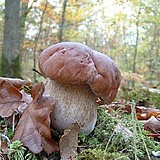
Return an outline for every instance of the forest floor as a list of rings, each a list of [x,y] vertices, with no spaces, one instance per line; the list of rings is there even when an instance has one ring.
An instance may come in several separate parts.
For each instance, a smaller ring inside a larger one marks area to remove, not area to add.
[[[94,130],[88,137],[84,134],[79,134],[78,143],[77,149],[78,155],[76,159],[81,160],[116,160],[118,157],[118,160],[132,160],[136,159],[143,160],[156,160],[160,159],[160,94],[160,86],[157,85],[149,88],[141,86],[130,89],[127,87],[121,87],[121,88],[116,100],[110,105],[101,104],[99,101],[98,112],[98,119]],[[1,138],[0,145],[0,159],[5,160],[11,159],[20,160],[57,160],[61,158],[59,152],[55,152],[51,154],[47,154],[47,152],[43,151],[38,154],[34,154],[28,149],[19,141],[12,142],[13,137],[20,134],[22,127],[20,129],[18,134],[13,131],[13,120],[11,123],[9,118],[6,115],[6,118],[1,118],[0,121]],[[61,135],[59,133],[52,130],[52,139],[54,135],[54,140],[58,142]],[[14,91],[14,95],[10,95],[12,98],[16,96],[16,101],[19,94]],[[1,109],[4,104],[1,99],[0,112],[2,114]],[[9,90],[13,90],[13,88],[8,90],[6,94],[10,93]],[[3,85],[3,89],[6,85],[8,88],[8,84]],[[36,96],[32,99],[35,101],[37,97]],[[5,96],[1,93],[0,93],[1,97]],[[39,90],[41,93],[41,88]],[[35,94],[37,92],[34,90]]]

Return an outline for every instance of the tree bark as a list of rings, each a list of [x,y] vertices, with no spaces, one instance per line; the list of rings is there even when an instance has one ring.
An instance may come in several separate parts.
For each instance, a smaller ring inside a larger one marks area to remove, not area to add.
[[[3,49],[2,53],[1,70],[1,75],[5,77],[17,77],[21,78],[21,71],[19,59],[20,59],[19,47],[20,43],[20,1],[18,0],[5,0],[5,19],[4,30]]]
[[[139,26],[140,18],[139,20],[141,12],[142,1],[140,0],[139,4],[140,2],[137,15],[136,28],[136,37],[135,48],[133,58],[132,73],[136,73],[136,62],[138,51],[139,37]],[[134,81],[132,79],[132,87],[136,86],[135,85]]]
[[[59,28],[59,35],[58,36],[59,42],[62,42],[63,40],[63,34],[65,19],[66,9],[68,0],[64,0],[63,5],[62,13],[62,17],[61,22]]]
[[[140,3],[139,5],[137,17],[136,28],[136,43],[135,41],[136,45],[135,43],[135,49],[133,59],[133,65],[132,72],[135,73],[136,71],[136,62],[138,51],[139,36],[139,21],[141,20],[139,20],[141,12],[142,1],[140,0],[139,4]]]
[[[35,39],[35,42],[33,54],[33,67],[36,71],[36,65],[37,63],[36,58],[37,60],[37,56],[36,52],[37,54],[37,49],[38,43],[42,29],[43,22],[46,10],[48,5],[48,1],[46,0],[45,5],[45,7],[42,13],[41,18],[39,25],[39,30]],[[37,73],[36,72],[32,73],[35,75],[33,75],[34,79],[34,82],[37,82]]]
[[[20,24],[21,32],[20,31],[21,37],[20,35],[21,39],[21,42],[22,46],[23,46],[24,41],[25,37],[25,26],[26,28],[25,24],[27,17],[29,13],[33,6],[34,2],[38,1],[37,0],[33,0],[30,5],[29,7],[29,1],[28,1],[23,2],[22,0],[21,4],[21,8],[20,13],[21,20]],[[23,47],[22,48],[21,46],[21,51],[24,51],[22,49]]]

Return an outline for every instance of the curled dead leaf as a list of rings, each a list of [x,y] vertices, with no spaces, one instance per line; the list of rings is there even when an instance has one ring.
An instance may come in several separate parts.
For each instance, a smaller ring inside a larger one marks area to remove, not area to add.
[[[138,121],[139,120],[147,120],[153,116],[158,117],[160,117],[160,111],[159,109],[151,108],[147,108],[143,106],[135,106],[136,113]],[[103,108],[109,112],[113,110],[118,110],[123,112],[131,114],[130,113],[132,112],[132,108],[131,104],[125,104],[117,103],[113,103],[109,105],[102,105],[99,107]]]
[[[22,95],[17,88],[14,87],[10,82],[6,81],[2,81],[0,84],[0,115],[2,118],[6,117],[10,117],[17,109],[22,103],[25,103],[22,100]]]
[[[131,132],[127,127],[126,128],[123,124],[119,123],[115,126],[115,132],[117,133],[121,133],[122,137],[125,141],[126,141],[130,140],[128,139],[134,136],[133,132]]]
[[[77,123],[73,123],[75,124],[70,124],[72,125],[68,126],[68,128],[64,130],[64,133],[61,138],[59,144],[60,148],[60,152],[61,158],[62,160],[69,159],[73,159],[71,160],[75,159],[75,158],[77,154],[76,150],[77,150],[78,139],[78,135],[80,128],[80,127]]]
[[[0,84],[2,81],[6,81],[12,84],[15,88],[19,89],[23,86],[25,85],[28,86],[31,84],[29,81],[15,78],[8,78],[0,77]]]
[[[153,116],[148,120],[147,121],[144,125],[144,129],[153,132],[151,133],[156,133],[157,134],[158,133],[159,135],[160,131],[160,121],[158,120]]]
[[[33,100],[27,107],[24,111],[20,120],[16,128],[15,134],[12,140],[12,141],[19,140],[34,153],[40,153],[43,149],[49,154],[55,151],[59,150],[58,144],[54,141],[51,139],[50,126],[50,113],[54,110],[55,100],[51,97],[42,97],[42,96],[44,89],[44,83],[40,83],[33,87],[31,93],[32,91]]]
[[[29,104],[30,104],[33,99],[29,93],[28,95],[25,91],[24,93],[24,90],[21,90],[20,92],[22,95],[22,101],[25,103],[21,103],[19,107],[18,106],[18,110],[21,114],[24,110],[28,105]]]

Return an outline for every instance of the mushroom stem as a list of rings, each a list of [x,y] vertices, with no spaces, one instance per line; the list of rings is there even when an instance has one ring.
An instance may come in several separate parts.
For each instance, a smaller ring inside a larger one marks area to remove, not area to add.
[[[71,84],[67,84],[54,81],[47,78],[46,81],[44,95],[53,96],[57,101],[56,106],[53,111],[51,115],[51,121],[53,128],[55,128],[61,131],[64,131],[69,125],[73,123],[77,123],[80,127],[80,131],[87,134],[90,134],[94,128],[97,118],[97,112],[96,95],[93,93],[88,85]]]

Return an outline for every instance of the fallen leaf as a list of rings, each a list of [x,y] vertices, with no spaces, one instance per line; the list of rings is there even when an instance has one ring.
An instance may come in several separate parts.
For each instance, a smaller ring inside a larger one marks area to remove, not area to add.
[[[136,113],[137,119],[140,120],[145,120],[149,119],[146,113]]]
[[[150,134],[148,134],[146,135],[154,138],[160,138],[160,134],[156,133],[158,134],[152,133]]]
[[[135,107],[140,109],[138,110],[141,110],[141,112],[137,112],[137,116],[138,120],[147,120],[152,117],[152,116],[157,117],[160,115],[160,110],[158,109],[153,108],[149,108],[138,106]]]
[[[9,150],[8,146],[6,142],[7,141],[2,141],[1,144],[1,150],[3,154],[8,154]]]
[[[115,126],[115,132],[117,133],[121,133],[122,137],[125,141],[126,141],[130,140],[128,139],[134,136],[133,132],[131,132],[127,127],[126,128],[123,124],[119,123]]]
[[[29,81],[15,78],[8,78],[0,77],[0,83],[3,83],[1,82],[6,81],[10,83],[15,87],[18,89],[22,88],[23,85],[29,86],[31,83]]]
[[[96,100],[96,103],[100,105],[105,105],[105,103],[99,96]]]
[[[144,124],[144,129],[148,131],[151,131],[153,133],[157,133],[155,134],[160,133],[160,121],[158,120],[153,116]]]
[[[10,82],[3,80],[0,84],[0,115],[3,119],[5,117],[9,117],[16,111],[20,104],[25,103],[22,100],[22,95],[17,88],[15,88]]]
[[[7,153],[8,155],[9,149],[6,142],[4,141],[0,141],[0,160],[8,160]]]
[[[30,91],[31,97],[34,99],[40,99],[42,97],[44,90],[44,84],[43,83],[39,83],[35,86],[37,87],[32,87],[32,89]]]
[[[16,128],[15,134],[12,140],[12,141],[19,140],[34,153],[40,153],[43,149],[49,154],[55,151],[59,151],[58,145],[56,142],[51,139],[50,126],[50,114],[53,110],[54,109],[55,101],[52,97],[42,97],[42,96],[44,89],[44,83],[40,83],[33,87],[31,92],[33,97],[33,101],[29,104],[22,114],[22,116]]]
[[[78,124],[76,123],[72,124],[68,127],[68,128],[64,130],[64,133],[61,138],[59,143],[60,151],[61,159],[74,159],[77,154],[76,149],[77,151],[78,139],[78,135],[80,128]]]
[[[153,116],[158,117],[160,116],[160,111],[159,109],[151,108],[147,108],[143,106],[135,106],[136,113],[138,121],[139,120],[146,120]],[[99,107],[103,108],[109,112],[113,110],[117,110],[122,111],[126,113],[130,113],[129,114],[132,112],[132,108],[131,104],[127,104],[115,103],[115,102],[109,105],[102,105]]]
[[[22,95],[22,101],[25,103],[21,103],[19,107],[18,106],[18,110],[21,114],[24,110],[28,105],[29,104],[30,104],[33,99],[29,93],[28,95],[25,91],[24,93],[24,90],[21,90],[20,92]]]

